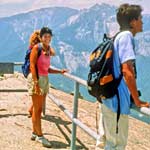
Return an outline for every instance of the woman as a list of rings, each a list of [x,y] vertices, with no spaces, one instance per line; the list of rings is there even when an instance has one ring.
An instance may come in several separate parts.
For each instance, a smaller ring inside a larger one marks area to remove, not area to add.
[[[37,44],[41,42],[40,34],[40,30],[36,30],[31,34],[30,38],[29,43],[30,46],[28,47],[31,49]],[[32,103],[28,111],[29,113],[28,117],[32,117],[33,108],[33,104]],[[55,54],[55,52],[53,48],[51,48],[50,51],[50,56],[54,56]]]
[[[38,44],[33,47],[30,56],[30,69],[31,73],[28,76],[29,93],[32,97],[33,107],[32,119],[33,129],[31,140],[35,140],[38,142],[42,143],[44,147],[51,147],[51,145],[49,141],[43,136],[41,125],[41,115],[43,103],[49,90],[49,84],[48,77],[48,73],[58,73],[62,74],[66,72],[66,70],[56,70],[49,68],[50,64],[50,51],[51,47],[49,45],[51,41],[52,35],[52,31],[48,27],[44,27],[40,30],[40,34],[42,49],[40,56],[38,58]],[[38,69],[38,74],[37,72]]]

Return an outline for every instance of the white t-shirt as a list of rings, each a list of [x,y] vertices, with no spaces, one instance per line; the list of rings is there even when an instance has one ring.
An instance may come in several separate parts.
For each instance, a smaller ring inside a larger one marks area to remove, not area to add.
[[[114,42],[114,44],[115,49],[118,49],[119,54],[119,58],[121,63],[122,64],[127,61],[130,60],[135,60],[134,44],[134,41],[132,33],[129,31],[123,31],[125,32],[121,32],[120,35],[119,33]]]

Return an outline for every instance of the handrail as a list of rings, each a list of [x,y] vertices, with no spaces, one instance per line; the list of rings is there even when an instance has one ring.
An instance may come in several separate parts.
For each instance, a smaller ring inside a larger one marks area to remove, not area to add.
[[[76,82],[77,82],[82,85],[88,88],[89,88],[86,81],[76,76],[72,75],[68,73],[64,73],[64,76],[70,79],[75,81]],[[150,116],[150,108],[143,107],[139,108],[134,105],[133,106],[131,109],[135,109],[135,110],[140,112],[146,115]],[[59,69],[57,68],[52,66],[53,69]]]
[[[17,65],[19,66],[24,64],[22,63],[24,62],[14,62],[14,65],[18,66]]]
[[[72,75],[68,73],[66,73],[62,74],[66,77],[79,83],[82,85],[87,87],[87,85],[86,81],[76,76]],[[18,66],[23,64],[23,62],[14,62],[14,65]],[[53,66],[50,67],[53,69],[58,69],[59,71],[59,69]]]
[[[82,85],[86,87],[88,86],[86,81],[76,76],[69,73],[64,73],[63,76],[64,76],[76,82],[77,82]],[[50,67],[53,69],[58,69],[59,71],[59,69],[53,66]]]
[[[1,89],[0,87],[0,92],[28,92],[28,90],[26,89],[9,89],[11,88],[5,89]]]

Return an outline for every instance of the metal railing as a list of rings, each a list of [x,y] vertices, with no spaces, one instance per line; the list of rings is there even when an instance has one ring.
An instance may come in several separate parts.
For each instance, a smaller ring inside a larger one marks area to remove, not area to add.
[[[68,73],[64,73],[64,75],[65,77],[70,79],[74,81],[74,93],[73,110],[73,114],[67,110],[61,102],[60,99],[55,98],[52,94],[48,94],[48,96],[62,111],[71,119],[72,123],[72,128],[71,145],[71,150],[75,150],[76,148],[76,129],[78,125],[81,129],[82,129],[92,137],[95,139],[97,139],[98,136],[97,133],[92,130],[87,126],[81,122],[81,121],[77,119],[78,117],[78,102],[79,90],[79,86],[82,85],[86,87],[87,87],[87,85],[86,81],[80,78],[75,76]],[[145,114],[150,117],[150,109],[149,109],[142,111],[142,109],[138,108],[136,108],[136,110]],[[19,62],[15,62],[14,65],[21,65],[23,64]],[[3,91],[8,91],[6,90],[0,90],[0,92]],[[57,69],[58,68],[52,67],[53,68]],[[45,106],[44,109],[43,111],[45,111]],[[25,91],[23,88],[22,91],[24,90]]]
[[[75,150],[76,148],[76,143],[75,145],[76,139],[76,130],[77,126],[78,126],[88,134],[96,140],[98,137],[97,133],[89,128],[89,127],[84,124],[79,120],[77,119],[78,117],[78,102],[79,90],[79,86],[82,85],[86,87],[87,87],[87,85],[86,81],[80,78],[75,76],[68,73],[64,73],[64,76],[74,81],[74,93],[73,110],[73,114],[68,111],[63,105],[60,101],[60,100],[55,98],[52,94],[48,94],[49,98],[62,110],[63,110],[68,117],[72,120],[72,129],[71,146],[71,150]],[[51,67],[54,69],[58,69],[59,68]]]

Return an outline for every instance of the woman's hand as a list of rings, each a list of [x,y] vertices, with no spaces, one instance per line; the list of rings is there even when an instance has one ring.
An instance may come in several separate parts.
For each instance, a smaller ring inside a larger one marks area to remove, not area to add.
[[[61,71],[61,75],[62,74],[69,72],[67,69],[62,69]]]
[[[41,92],[41,90],[37,82],[34,82],[34,94],[39,95],[43,94]]]

